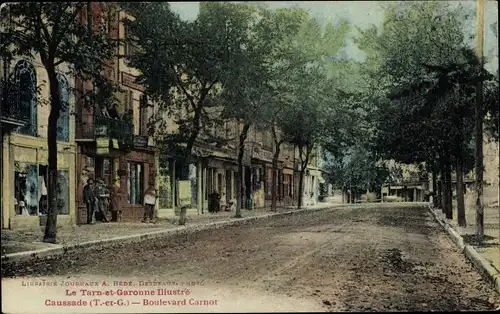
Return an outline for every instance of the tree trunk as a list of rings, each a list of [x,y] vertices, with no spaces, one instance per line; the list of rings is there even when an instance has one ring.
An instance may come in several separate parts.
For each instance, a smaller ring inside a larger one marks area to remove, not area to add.
[[[437,177],[436,171],[433,170],[432,174],[432,178],[433,194],[433,207],[436,208],[438,207],[438,203],[437,188],[437,180],[436,175]]]
[[[466,223],[465,208],[464,200],[463,177],[463,173],[462,160],[459,158],[457,162],[456,173],[457,205],[457,214],[458,222],[459,226],[464,227],[466,227]]]
[[[50,88],[51,109],[48,120],[48,134],[47,138],[48,150],[48,187],[47,191],[48,197],[48,205],[46,227],[43,242],[50,243],[55,243],[57,235],[57,215],[59,211],[58,200],[58,189],[57,150],[57,123],[60,114],[61,104],[59,88],[59,84],[57,78],[57,74],[54,67],[50,64],[46,68],[49,80]]]
[[[441,206],[442,212],[446,214],[447,206],[448,198],[447,200],[448,195],[446,192],[446,187],[447,185],[446,180],[445,167],[442,167],[441,170]]]
[[[237,200],[235,216],[237,218],[241,218],[241,210],[242,206],[243,194],[245,192],[244,187],[244,180],[245,176],[244,175],[243,160],[245,145],[245,141],[247,137],[248,131],[251,125],[245,122],[243,129],[239,135],[238,158],[238,172],[236,177],[237,191]]]
[[[193,127],[190,133],[187,143],[186,151],[187,153],[187,158],[190,159],[191,155],[192,149],[199,134],[201,130],[201,116],[203,107],[201,103],[196,108],[194,115],[193,122]],[[202,98],[199,102],[199,103],[203,102]]]
[[[442,177],[443,176],[439,175],[439,178],[437,182],[437,207],[443,210],[443,195],[442,191],[443,187]]]
[[[305,172],[308,164],[310,151],[307,147],[306,150],[305,159],[303,159],[303,151],[304,147],[299,146],[299,154],[301,165],[301,170],[299,174],[299,187],[298,204],[297,209],[298,209],[302,208],[304,186],[303,185]]]
[[[299,183],[298,200],[297,209],[299,209],[302,207],[303,197],[303,188],[304,174],[304,170],[302,167],[301,170],[299,173]]]
[[[484,169],[483,160],[483,121],[484,117],[483,108],[483,82],[479,79],[476,85],[475,118],[475,179],[476,201],[476,235],[479,241],[482,241],[484,236],[484,225],[483,190],[483,173]],[[484,28],[484,1],[477,1],[478,6],[476,11],[477,15],[477,23],[478,34],[477,38],[476,51],[481,68],[482,70],[484,61],[483,62]]]
[[[475,128],[475,174],[476,210],[476,236],[478,236],[479,240],[482,240],[484,233],[484,222],[483,193],[483,146],[482,148],[483,140],[483,128],[482,105],[482,86],[478,88],[479,92],[476,92],[477,97],[476,101]]]
[[[271,191],[272,195],[271,206],[271,211],[276,211],[277,203],[277,180],[278,160],[280,152],[280,147],[281,143],[277,143],[279,144],[277,145],[273,156],[272,167],[273,167],[272,172],[272,187]]]
[[[446,218],[449,219],[453,219],[452,200],[453,195],[452,192],[452,183],[451,170],[451,166],[449,162],[447,162],[445,176],[446,174],[446,181],[445,192],[447,195],[447,200],[448,200],[446,204],[447,205],[446,210]]]

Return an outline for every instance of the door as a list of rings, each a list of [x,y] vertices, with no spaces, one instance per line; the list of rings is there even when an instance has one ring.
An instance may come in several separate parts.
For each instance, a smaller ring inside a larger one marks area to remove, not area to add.
[[[226,205],[228,205],[232,197],[231,180],[231,170],[226,170],[225,173],[226,191]]]

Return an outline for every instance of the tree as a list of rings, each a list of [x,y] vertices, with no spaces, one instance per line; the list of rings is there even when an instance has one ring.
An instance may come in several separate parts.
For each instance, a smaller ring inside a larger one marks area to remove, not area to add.
[[[100,3],[91,4],[71,2],[61,3],[12,3],[2,9],[1,16],[4,23],[10,22],[13,27],[10,31],[3,44],[10,47],[5,53],[9,52],[11,56],[27,56],[32,58],[39,57],[48,75],[50,94],[50,113],[48,119],[48,135],[47,139],[48,149],[48,214],[43,242],[55,243],[57,232],[56,228],[58,211],[57,186],[58,173],[57,168],[57,138],[58,120],[62,111],[69,110],[68,104],[63,102],[60,96],[60,85],[57,74],[59,66],[63,63],[69,65],[70,75],[85,81],[92,81],[96,91],[90,91],[83,96],[91,103],[99,102],[105,103],[111,99],[116,87],[104,75],[103,60],[109,60],[113,55],[115,43],[105,31],[103,23],[92,24],[92,18],[93,8],[101,7]],[[85,22],[84,16],[88,17]]]
[[[158,103],[158,114],[156,130],[162,140],[158,141],[159,146],[180,151],[182,159],[189,160],[193,158],[192,149],[202,131],[210,130],[218,120],[214,112],[219,106],[218,102],[220,91],[228,80],[227,74],[231,68],[241,66],[237,63],[248,34],[252,11],[249,6],[229,3],[200,3],[200,13],[195,21],[183,21],[170,8],[169,3],[135,3],[127,5],[127,10],[134,19],[126,19],[126,24],[133,36],[133,42],[141,49],[131,57],[130,65],[141,72],[136,81],[145,86],[146,92],[151,99]],[[173,136],[166,130],[165,114],[175,118],[174,122],[179,126],[178,133]]]
[[[287,72],[289,87],[282,97],[286,105],[275,121],[282,132],[284,138],[297,147],[299,152],[300,167],[299,178],[298,209],[302,206],[304,175],[312,153],[320,145],[324,145],[328,149],[341,147],[345,142],[348,128],[352,125],[352,111],[349,107],[341,90],[343,86],[341,81],[335,75],[338,71],[338,66],[344,64],[336,58],[346,43],[346,37],[351,28],[347,21],[340,21],[335,27],[331,22],[323,26],[315,19],[309,18],[303,22],[298,34],[292,39],[291,48],[291,55],[294,56],[293,60],[299,60],[293,70]],[[275,143],[279,145],[279,140],[275,136]]]
[[[248,132],[252,126],[258,130],[272,129],[275,143],[275,151],[273,159],[273,182],[271,187],[273,195],[272,210],[276,208],[276,170],[280,147],[284,139],[277,139],[276,123],[280,116],[280,112],[285,108],[286,103],[283,96],[289,87],[287,74],[301,64],[301,59],[293,59],[294,55],[290,53],[291,38],[299,31],[300,27],[307,18],[307,12],[297,9],[283,9],[271,11],[262,6],[253,12],[255,19],[250,28],[250,36],[246,42],[245,48],[238,59],[238,66],[233,67],[229,73],[229,78],[224,85],[221,98],[224,108],[223,118],[234,119],[243,125],[238,135],[238,164],[237,191],[238,195],[235,217],[241,217],[241,213],[243,190],[243,158]]]
[[[349,202],[354,202],[355,195],[370,191],[376,191],[377,193],[381,190],[382,184],[386,182],[389,177],[389,170],[384,163],[381,163],[373,153],[360,145],[350,147],[350,148],[343,157],[330,159],[327,166],[332,173],[327,180],[344,192],[348,189],[350,192]]]
[[[425,3],[414,3],[396,4],[388,8],[382,32],[378,34],[374,28],[361,32],[360,46],[369,53],[370,66],[365,69],[374,82],[383,92],[378,98],[376,112],[377,138],[375,147],[383,156],[405,163],[413,163],[426,162],[429,168],[440,169],[444,183],[444,209],[448,218],[452,218],[451,203],[451,177],[452,165],[461,172],[465,152],[460,148],[471,139],[468,130],[470,119],[467,110],[467,99],[462,99],[470,90],[470,81],[475,79],[469,75],[468,82],[458,80],[459,72],[464,73],[475,67],[464,44],[465,36],[461,29],[467,13],[460,7],[451,9],[446,3],[434,2]],[[436,67],[448,68],[439,75]]]
[[[295,81],[295,94],[288,108],[280,126],[282,131],[298,149],[299,153],[300,172],[299,173],[299,183],[298,208],[301,208],[303,196],[303,181],[305,172],[310,160],[311,155],[317,147],[323,143],[331,143],[332,139],[338,143],[343,143],[350,125],[351,117],[350,109],[338,98],[338,94],[335,89],[335,83],[328,79],[323,68],[319,66],[307,65],[294,77]]]

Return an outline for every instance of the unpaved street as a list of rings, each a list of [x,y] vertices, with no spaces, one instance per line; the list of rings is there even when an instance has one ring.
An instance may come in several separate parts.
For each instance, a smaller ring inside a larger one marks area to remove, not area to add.
[[[140,245],[136,244],[76,255],[70,255],[58,260],[25,266],[17,265],[2,269],[2,276],[26,275],[55,276],[68,280],[76,278],[131,278],[135,280],[186,281],[203,282],[203,286],[195,287],[202,295],[219,300],[216,306],[194,309],[196,311],[428,311],[491,310],[500,303],[499,297],[455,248],[446,235],[432,219],[426,208],[417,205],[374,204],[347,207],[265,220],[242,226],[230,227],[176,238],[162,239]],[[168,309],[157,307],[140,311],[189,311],[180,308]]]

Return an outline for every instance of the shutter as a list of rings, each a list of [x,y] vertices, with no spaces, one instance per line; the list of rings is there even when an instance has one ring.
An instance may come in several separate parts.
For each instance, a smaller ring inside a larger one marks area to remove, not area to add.
[[[148,106],[147,100],[147,96],[143,94],[142,94],[140,98],[140,135],[147,136],[148,136],[148,114],[147,116],[148,109],[147,104]]]
[[[126,91],[120,91],[119,94],[118,99],[119,97],[119,113],[120,115],[124,114],[127,110],[128,95],[128,91],[124,90]]]

